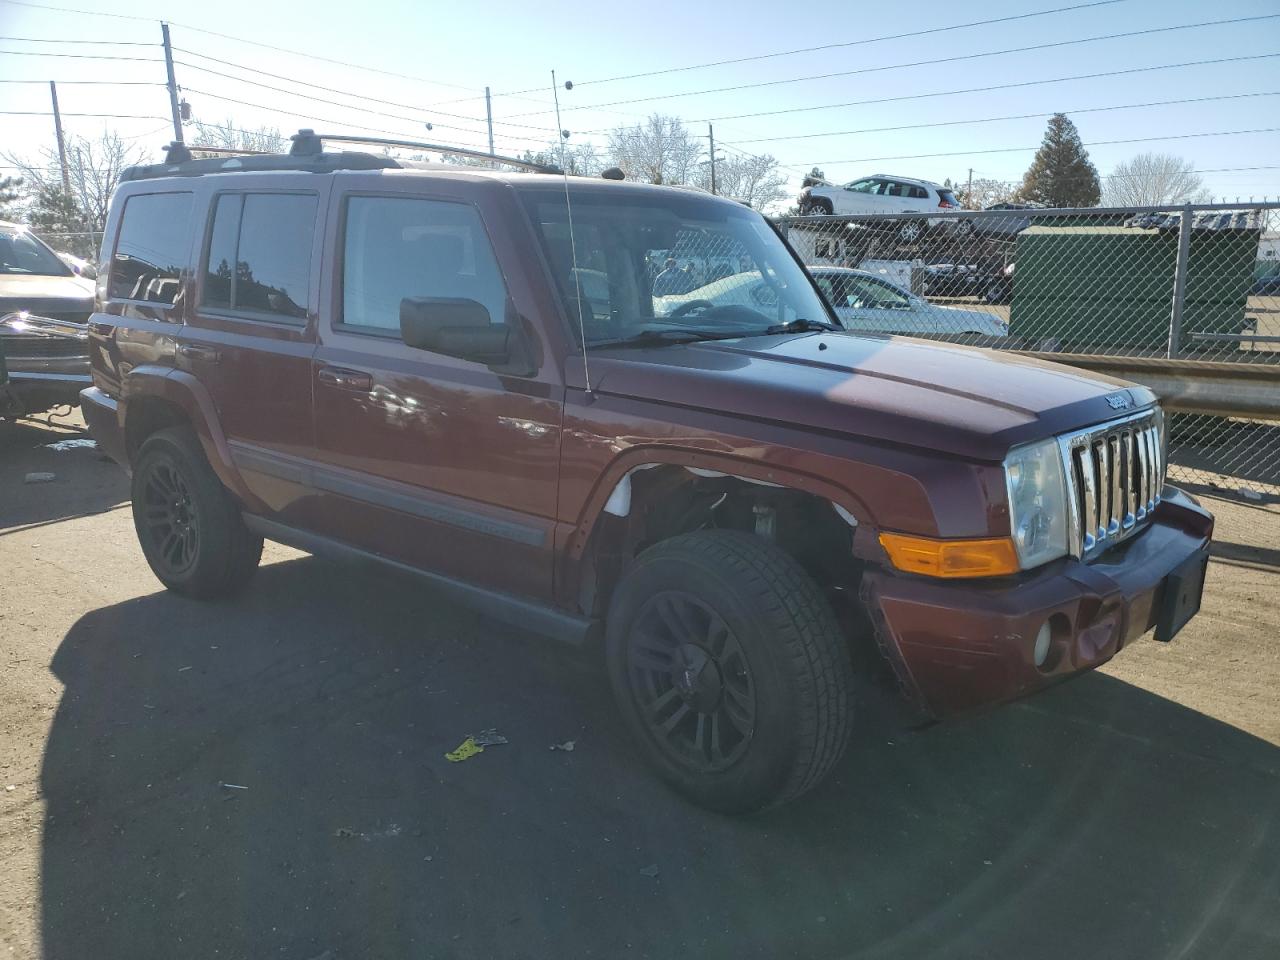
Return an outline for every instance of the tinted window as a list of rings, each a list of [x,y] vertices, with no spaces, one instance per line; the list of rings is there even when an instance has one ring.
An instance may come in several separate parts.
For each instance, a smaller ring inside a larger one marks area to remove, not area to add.
[[[305,319],[309,298],[310,268],[317,204],[316,196],[291,195],[247,194],[244,199],[237,259],[234,310],[274,314]]]
[[[401,299],[426,297],[463,298],[478,302],[487,308],[491,323],[504,323],[507,294],[491,245],[474,208],[463,204],[424,200],[377,197],[353,197],[348,201],[345,230],[343,272],[343,324],[399,332]]]
[[[220,197],[216,206],[205,275],[204,305],[243,313],[305,319],[309,302],[310,268],[317,204],[315,195],[271,194],[228,194]]]
[[[912,186],[911,189],[910,196],[915,199],[928,199],[929,195],[927,189],[920,186]]]
[[[109,298],[172,304],[177,296],[181,271],[187,260],[190,243],[189,228],[192,198],[190,193],[140,194],[127,198],[109,280]]]
[[[220,196],[216,206],[207,261],[202,302],[206,306],[224,309],[232,309],[232,284],[238,237],[242,196],[234,194]]]
[[[0,231],[0,274],[43,275],[65,276],[73,273],[57,256],[24,228]]]

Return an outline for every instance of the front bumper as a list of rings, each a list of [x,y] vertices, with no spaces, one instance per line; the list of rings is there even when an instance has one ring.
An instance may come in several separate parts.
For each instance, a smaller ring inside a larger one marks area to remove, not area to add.
[[[1088,564],[1065,558],[1017,581],[943,582],[877,571],[864,576],[863,585],[883,649],[904,687],[927,716],[935,719],[1022,697],[1110,660],[1121,649],[1155,627],[1166,577],[1194,556],[1207,554],[1214,518],[1183,493],[1170,486],[1148,529]],[[1038,630],[1050,619],[1054,628],[1051,654],[1043,667],[1034,664],[1033,647]]]

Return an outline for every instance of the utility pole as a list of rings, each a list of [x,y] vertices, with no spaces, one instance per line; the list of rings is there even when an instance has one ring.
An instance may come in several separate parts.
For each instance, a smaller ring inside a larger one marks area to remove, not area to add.
[[[70,185],[69,170],[66,153],[55,82],[51,80],[49,83],[52,101],[52,106],[63,188],[65,194],[70,194]]]
[[[966,202],[971,205],[973,204],[972,191],[973,168],[969,168],[968,173],[968,183],[966,193]]]
[[[167,23],[162,22],[161,26],[167,77],[167,85],[174,129],[175,141],[180,143],[184,141],[171,46],[169,27]]]
[[[489,152],[491,156],[495,154],[494,143],[493,123],[490,92],[490,88],[486,85],[485,90],[485,100],[488,138]]]
[[[710,154],[710,169],[711,189],[712,195],[717,195],[716,159],[713,127],[711,123],[708,123]]]

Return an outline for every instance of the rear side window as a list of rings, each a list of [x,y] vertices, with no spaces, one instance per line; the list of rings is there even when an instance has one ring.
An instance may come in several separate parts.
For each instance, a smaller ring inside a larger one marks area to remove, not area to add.
[[[910,197],[914,199],[928,199],[929,195],[927,189],[921,186],[914,185],[910,187]]]
[[[311,272],[311,259],[318,199],[313,194],[259,194],[221,194],[215,206],[207,259],[202,303],[203,307],[268,318],[305,319],[308,313]]]
[[[505,323],[507,292],[492,248],[475,209],[465,204],[418,199],[356,196],[347,201],[343,265],[343,324],[348,327],[400,332],[400,302],[407,298],[463,298],[477,301],[487,309],[491,324]]]
[[[127,199],[122,217],[116,249],[112,261],[108,286],[108,298],[172,305],[178,292],[181,273],[189,254],[192,195],[185,193],[137,194]]]
[[[952,190],[948,189],[939,189],[938,194],[941,202],[951,206],[960,206]]]

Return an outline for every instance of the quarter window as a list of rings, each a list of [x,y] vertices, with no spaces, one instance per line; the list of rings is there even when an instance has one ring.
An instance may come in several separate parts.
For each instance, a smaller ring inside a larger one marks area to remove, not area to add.
[[[355,328],[399,332],[401,300],[421,298],[460,298],[476,301],[487,309],[491,324],[505,323],[507,291],[488,238],[476,211],[468,205],[443,201],[382,197],[351,197],[347,203],[343,267],[343,325]]]
[[[202,305],[209,308],[272,318],[306,319],[309,306],[310,268],[318,199],[313,195],[291,194],[249,194],[222,194],[216,203],[207,260]]]
[[[112,299],[173,305],[179,289],[182,270],[187,263],[190,249],[190,222],[192,195],[186,192],[136,195],[127,199],[121,221],[119,236],[111,265],[107,295]]]

